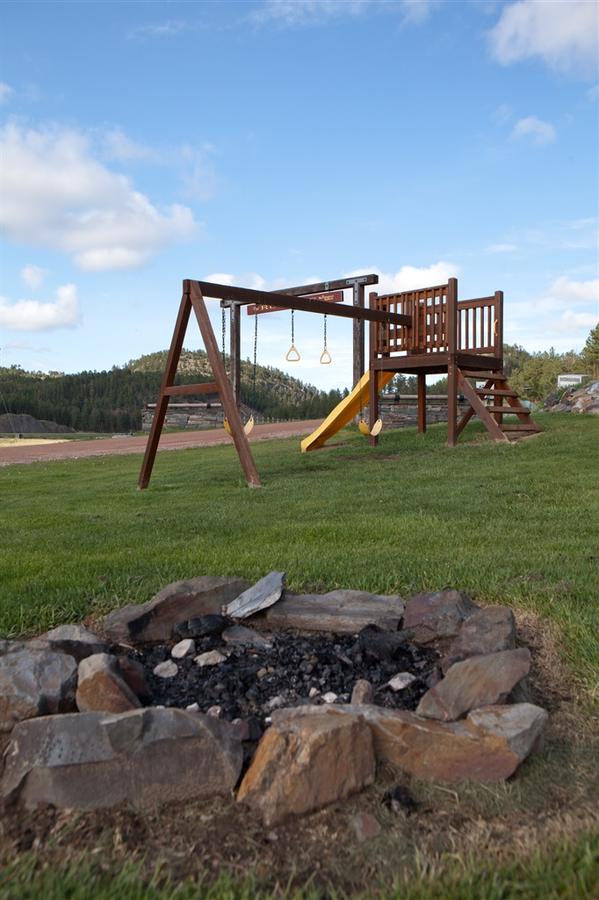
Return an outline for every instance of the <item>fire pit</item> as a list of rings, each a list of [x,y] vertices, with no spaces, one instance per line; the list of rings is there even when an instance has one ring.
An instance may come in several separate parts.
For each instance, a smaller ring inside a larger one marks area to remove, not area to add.
[[[548,713],[528,701],[526,680],[531,664],[530,651],[517,645],[514,615],[505,607],[480,607],[456,589],[417,595],[406,603],[400,598],[342,589],[323,595],[294,595],[284,590],[284,573],[271,573],[251,588],[239,578],[202,577],[168,586],[146,604],[125,606],[106,617],[99,635],[77,625],[60,627],[27,643],[5,642],[0,648],[0,730],[10,733],[0,794],[5,801],[83,808],[129,803],[141,807],[163,802],[231,794],[256,809],[267,826],[341,799],[373,782],[379,762],[418,778],[454,782],[466,780],[495,781],[510,777],[540,742]]]

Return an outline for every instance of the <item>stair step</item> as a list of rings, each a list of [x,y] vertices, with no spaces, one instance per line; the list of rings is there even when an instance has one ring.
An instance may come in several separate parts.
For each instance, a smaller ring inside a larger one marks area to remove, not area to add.
[[[489,371],[465,371],[463,368],[461,371],[465,378],[475,378],[478,380],[482,380],[507,381],[507,376],[501,373],[497,373]]]
[[[520,406],[498,405],[493,405],[491,406],[486,406],[487,411],[492,413],[513,414],[520,414],[530,415],[531,411],[526,407]]]
[[[475,389],[477,394],[481,396],[489,395],[494,396],[511,397],[515,398],[518,396],[517,392],[510,389],[501,389],[491,388],[487,389],[481,388],[483,389]]]
[[[541,430],[533,423],[523,423],[519,424],[504,424],[500,425],[501,430],[505,432],[538,432]]]

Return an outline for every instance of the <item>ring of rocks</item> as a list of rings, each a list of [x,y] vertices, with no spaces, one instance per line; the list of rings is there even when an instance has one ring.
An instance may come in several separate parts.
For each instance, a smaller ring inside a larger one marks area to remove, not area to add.
[[[0,731],[8,735],[0,791],[3,804],[90,809],[128,803],[138,808],[188,799],[232,795],[258,812],[267,827],[342,799],[372,783],[381,762],[418,778],[443,782],[493,782],[511,778],[528,755],[540,748],[548,712],[528,701],[526,680],[532,663],[529,649],[518,646],[513,612],[502,606],[480,607],[458,589],[416,595],[409,600],[341,589],[322,595],[295,595],[285,589],[285,573],[273,571],[251,587],[240,578],[203,576],[169,585],[147,603],[127,605],[109,614],[95,632],[80,625],[62,625],[29,641],[0,641]]]

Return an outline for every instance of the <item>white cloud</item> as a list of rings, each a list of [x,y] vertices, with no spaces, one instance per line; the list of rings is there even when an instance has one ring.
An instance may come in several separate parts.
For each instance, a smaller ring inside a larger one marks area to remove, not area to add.
[[[93,271],[140,266],[171,242],[191,238],[197,227],[191,209],[175,203],[163,211],[158,210],[146,196],[133,188],[128,178],[109,169],[94,158],[87,137],[74,129],[24,129],[12,122],[0,129],[0,153],[4,161],[0,171],[0,192],[3,198],[0,226],[7,238],[17,241],[45,246],[68,253],[80,268]]]
[[[541,145],[554,142],[556,138],[556,132],[554,126],[534,116],[530,116],[519,120],[515,125],[512,132],[512,138],[516,139],[530,136],[534,143]]]
[[[134,141],[119,128],[115,128],[105,132],[103,138],[105,155],[108,159],[121,161],[142,160],[152,160],[156,158],[155,152],[151,148]]]
[[[22,280],[27,286],[33,290],[38,289],[42,284],[48,271],[36,265],[29,264],[22,268],[20,274]]]
[[[498,243],[490,245],[486,248],[486,252],[491,253],[507,253],[515,251],[517,248],[515,244],[511,243]]]
[[[0,82],[0,106],[8,102],[14,92],[11,86],[4,82]]]
[[[350,272],[346,277],[374,273],[379,275],[379,284],[371,288],[380,294],[393,293],[446,284],[450,277],[457,277],[459,266],[451,262],[439,261],[427,267],[404,266],[396,273],[383,273],[375,267],[361,269]]]
[[[491,49],[496,59],[504,65],[531,58],[540,58],[551,67],[559,70],[583,73],[596,71],[599,5],[594,0],[520,0],[503,7],[499,20],[489,34]]]
[[[157,38],[167,38],[176,36],[181,33],[189,30],[192,26],[187,22],[183,20],[168,20],[163,22],[144,25],[135,28],[129,34],[129,38],[136,39]]]
[[[26,331],[43,331],[66,327],[73,327],[79,322],[79,305],[76,285],[68,284],[58,288],[55,293],[55,300],[51,302],[43,302],[25,299],[12,302],[0,296],[0,326],[13,330]]]
[[[276,289],[273,287],[267,289],[267,282],[263,277],[256,273],[246,273],[242,275],[235,275],[228,273],[220,273],[216,272],[206,276],[203,280],[219,284],[240,286],[256,290],[261,290]]]
[[[571,310],[566,310],[558,321],[553,325],[553,330],[558,331],[578,332],[583,329],[588,331],[595,326],[599,319],[599,314],[582,313],[578,313]]]
[[[599,279],[584,281],[576,281],[569,279],[564,275],[553,282],[549,290],[550,296],[559,302],[566,302],[570,301],[579,302],[592,302],[599,303]]]
[[[261,6],[252,11],[249,18],[257,24],[273,23],[285,26],[323,25],[338,18],[355,18],[371,13],[401,12],[403,24],[417,24],[427,19],[433,9],[439,4],[439,0],[400,0],[390,3],[385,0],[265,0]]]

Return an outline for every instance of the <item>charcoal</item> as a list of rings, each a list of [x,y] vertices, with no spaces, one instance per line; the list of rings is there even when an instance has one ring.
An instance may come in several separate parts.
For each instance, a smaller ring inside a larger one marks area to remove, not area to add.
[[[415,811],[419,805],[409,790],[405,786],[397,785],[386,791],[383,797],[383,803],[392,811],[396,813],[403,812],[409,815]]]
[[[174,630],[175,634],[180,637],[196,638],[221,635],[223,631],[231,625],[231,621],[226,617],[219,614],[206,614],[177,624]]]
[[[404,634],[376,628],[363,630],[358,636],[319,633],[310,635],[282,632],[270,634],[264,647],[225,642],[221,632],[194,636],[197,656],[217,649],[227,659],[210,666],[202,667],[195,665],[193,655],[177,660],[179,670],[174,678],[160,679],[152,673],[156,665],[170,658],[173,642],[141,646],[135,657],[143,664],[151,697],[145,702],[154,705],[186,707],[197,702],[199,712],[205,712],[214,705],[222,707],[222,717],[230,722],[236,718],[254,721],[259,732],[263,729],[272,708],[268,706],[274,698],[281,698],[285,706],[323,703],[323,696],[329,693],[337,695],[336,704],[348,702],[357,679],[366,679],[373,687],[375,703],[390,708],[414,710],[427,689],[426,680],[436,669],[440,654],[434,649],[407,645]],[[417,677],[413,683],[400,692],[391,691],[386,684],[398,672],[409,672]],[[199,617],[206,627],[206,620],[222,620],[213,627],[220,628],[225,617],[211,615]]]

